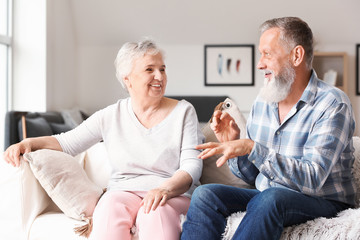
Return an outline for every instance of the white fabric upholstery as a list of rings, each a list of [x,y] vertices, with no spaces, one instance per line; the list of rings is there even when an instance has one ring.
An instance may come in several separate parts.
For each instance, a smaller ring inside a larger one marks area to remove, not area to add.
[[[96,144],[92,147],[86,151],[86,155],[84,163],[84,168],[87,175],[91,181],[95,183],[102,188],[106,188],[109,179],[111,174],[111,170],[110,166],[107,162],[107,154],[106,150],[105,145],[103,142],[99,142],[101,143]]]
[[[51,200],[34,176],[29,166],[28,162],[22,161],[19,168],[15,168],[9,165],[2,159],[0,159],[0,190],[1,194],[0,215],[0,239],[12,240],[27,239],[27,234],[35,218],[48,207]]]
[[[73,219],[66,216],[62,213],[58,212],[47,212],[42,214],[35,219],[31,227],[29,235],[29,240],[39,240],[43,239],[44,240],[48,239],[55,240],[83,240],[88,239],[78,235],[73,231],[74,227],[84,225],[84,222]]]

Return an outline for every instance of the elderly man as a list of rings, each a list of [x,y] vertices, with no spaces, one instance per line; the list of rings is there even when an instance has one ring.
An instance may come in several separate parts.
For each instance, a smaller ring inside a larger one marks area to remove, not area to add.
[[[234,174],[248,183],[254,185],[257,189],[242,189],[230,186],[212,184],[200,186],[193,195],[183,230],[182,239],[220,239],[226,225],[226,218],[236,211],[247,211],[245,216],[234,234],[233,239],[280,239],[284,227],[305,222],[320,217],[334,217],[338,212],[354,205],[355,191],[351,169],[354,160],[352,138],[355,126],[352,108],[349,99],[342,91],[319,80],[312,67],[313,53],[313,39],[312,32],[307,23],[296,17],[286,17],[266,21],[261,27],[261,34],[259,49],[261,55],[257,68],[263,71],[265,77],[264,85],[252,108],[247,124],[247,139],[239,139],[239,128],[229,114],[215,111],[212,127],[220,143],[206,143],[196,147],[204,150],[198,157],[205,159],[216,154],[224,154],[217,162],[218,167],[227,162]]]

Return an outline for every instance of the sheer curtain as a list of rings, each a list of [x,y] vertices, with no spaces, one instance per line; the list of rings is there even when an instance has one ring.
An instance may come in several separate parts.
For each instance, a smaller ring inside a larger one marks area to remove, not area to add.
[[[4,149],[4,126],[5,114],[8,109],[9,105],[10,81],[11,76],[10,72],[11,60],[11,27],[12,13],[11,15],[12,7],[12,0],[0,0],[0,149]]]

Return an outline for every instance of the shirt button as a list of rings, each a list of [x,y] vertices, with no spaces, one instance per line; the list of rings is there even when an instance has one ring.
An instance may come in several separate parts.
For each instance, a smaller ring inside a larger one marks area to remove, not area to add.
[[[252,160],[252,163],[255,164],[255,160]]]
[[[272,180],[275,178],[272,176],[269,178]]]
[[[277,131],[276,134],[279,135],[280,133],[280,131]]]

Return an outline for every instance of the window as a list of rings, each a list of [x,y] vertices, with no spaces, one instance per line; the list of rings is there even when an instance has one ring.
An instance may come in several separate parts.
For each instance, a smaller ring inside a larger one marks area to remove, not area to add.
[[[8,100],[9,100],[10,71],[11,55],[11,20],[12,0],[0,0],[0,149],[4,149],[4,126],[5,114],[8,110],[9,104]]]

